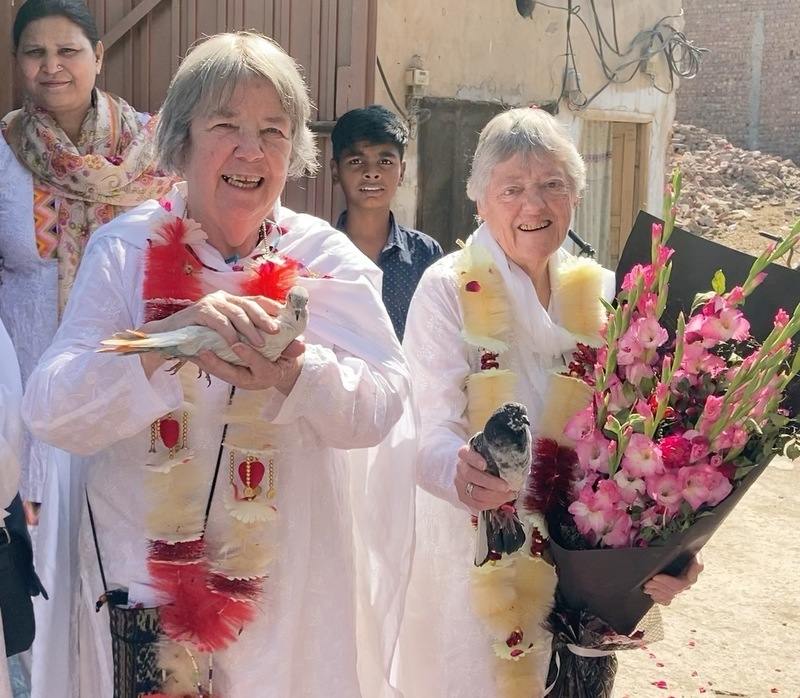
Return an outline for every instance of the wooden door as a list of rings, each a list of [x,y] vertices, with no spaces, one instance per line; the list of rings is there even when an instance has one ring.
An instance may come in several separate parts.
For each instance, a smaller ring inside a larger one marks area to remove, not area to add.
[[[642,123],[626,122],[612,122],[612,179],[609,251],[609,263],[612,269],[616,267],[639,210],[643,207],[646,193],[648,138],[648,125]]]

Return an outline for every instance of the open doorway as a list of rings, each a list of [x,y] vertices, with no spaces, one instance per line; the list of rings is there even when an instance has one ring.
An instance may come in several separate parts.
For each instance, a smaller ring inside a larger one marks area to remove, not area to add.
[[[599,262],[610,269],[616,268],[623,248],[639,210],[645,205],[650,129],[649,123],[634,121],[616,121],[611,117],[604,119],[588,119],[582,122],[579,149],[587,165],[587,188],[576,213],[574,227],[578,234],[595,248]]]

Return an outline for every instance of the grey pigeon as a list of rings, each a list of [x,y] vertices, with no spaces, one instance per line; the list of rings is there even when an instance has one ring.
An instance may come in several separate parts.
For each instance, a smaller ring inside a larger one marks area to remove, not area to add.
[[[531,464],[531,439],[530,424],[525,406],[509,401],[496,410],[490,417],[483,430],[470,439],[470,446],[486,460],[487,466],[486,472],[499,477],[506,481],[511,489],[518,492],[523,489]],[[484,511],[479,514],[475,556],[475,566],[481,566],[494,555],[516,552],[525,542],[524,529],[516,513],[514,502],[512,501],[497,509]]]
[[[214,330],[201,325],[190,325],[179,329],[151,334],[130,330],[115,334],[111,339],[103,340],[100,352],[114,352],[124,354],[133,354],[157,351],[167,358],[180,360],[177,369],[187,360],[208,349],[228,363],[241,366],[243,363],[224,338]],[[308,292],[304,287],[293,286],[288,293],[286,304],[275,318],[279,325],[279,331],[275,334],[261,333],[264,345],[254,348],[271,361],[275,361],[292,341],[305,330],[308,318]]]

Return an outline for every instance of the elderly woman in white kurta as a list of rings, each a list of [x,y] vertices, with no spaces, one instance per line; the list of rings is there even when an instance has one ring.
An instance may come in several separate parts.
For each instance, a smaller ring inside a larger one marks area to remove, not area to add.
[[[566,302],[559,289],[561,274],[575,260],[562,248],[576,203],[585,185],[585,165],[568,136],[554,118],[539,109],[512,109],[492,119],[480,135],[467,191],[484,223],[470,237],[467,248],[436,263],[424,274],[411,305],[403,347],[410,364],[421,422],[421,439],[417,465],[418,490],[416,551],[400,647],[400,686],[409,697],[444,696],[451,698],[543,696],[550,652],[549,638],[539,625],[546,616],[555,586],[555,573],[542,559],[526,555],[526,587],[520,592],[526,651],[509,662],[521,637],[498,635],[492,624],[493,609],[483,596],[479,605],[472,584],[486,584],[486,578],[472,579],[475,534],[469,515],[501,506],[517,497],[504,480],[484,472],[486,462],[464,444],[473,432],[482,428],[487,412],[509,399],[526,405],[534,432],[545,407],[548,375],[575,346],[576,336],[565,328]],[[498,336],[485,336],[494,321],[465,312],[464,300],[480,293],[493,294],[491,302],[507,312],[511,322]],[[613,295],[614,274],[598,268],[584,296]],[[502,608],[506,591],[502,585],[494,591],[494,602]],[[666,601],[678,590],[668,587],[658,599]],[[485,391],[479,387],[484,378],[495,382]]]
[[[86,517],[81,533],[80,696],[112,695],[112,647],[106,613],[95,614],[94,605],[103,590],[98,560],[108,586],[127,589],[129,604],[159,605],[164,639],[158,654],[163,695],[197,695],[212,688],[228,698],[311,696],[342,698],[396,695],[389,685],[388,670],[397,633],[412,535],[413,479],[410,457],[387,467],[379,443],[402,454],[410,442],[407,369],[380,298],[380,274],[344,236],[319,219],[287,210],[278,200],[288,178],[315,168],[315,150],[308,124],[310,104],[297,64],[274,43],[254,33],[216,35],[192,50],[174,76],[162,110],[157,143],[163,164],[186,178],[165,200],[148,202],[100,230],[91,241],[58,335],[30,380],[23,407],[26,420],[36,435],[87,458],[87,494],[97,535],[97,552]],[[229,364],[206,350],[175,373],[158,353],[127,356],[96,352],[102,340],[132,327],[151,334],[196,325],[212,328],[225,338],[239,360]],[[293,341],[274,363],[256,350],[276,329],[286,282],[293,272],[310,297],[306,341]],[[197,380],[198,367],[211,377]]]

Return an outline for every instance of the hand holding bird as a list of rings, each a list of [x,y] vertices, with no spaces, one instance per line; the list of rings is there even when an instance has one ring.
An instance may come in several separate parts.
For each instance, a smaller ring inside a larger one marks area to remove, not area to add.
[[[163,320],[149,323],[138,330],[122,332],[103,342],[102,352],[146,354],[155,352],[161,357],[178,359],[177,369],[190,359],[204,371],[245,389],[262,389],[268,387],[291,388],[300,370],[302,349],[295,340],[306,329],[308,294],[304,287],[296,286],[290,289],[285,306],[265,298],[247,298],[220,292],[210,294],[187,308]]]
[[[493,507],[483,507],[478,517],[475,563],[478,567],[485,563],[492,554],[513,553],[525,543],[525,534],[514,505],[518,493],[524,484],[531,462],[531,433],[526,409],[522,404],[509,402],[500,407],[491,415],[482,432],[477,433],[470,441],[471,448],[482,457],[486,464],[485,477],[492,475],[507,486],[506,499]],[[465,496],[474,497],[476,486],[482,486],[471,479],[464,487]],[[498,496],[502,497],[503,493],[497,491]]]

